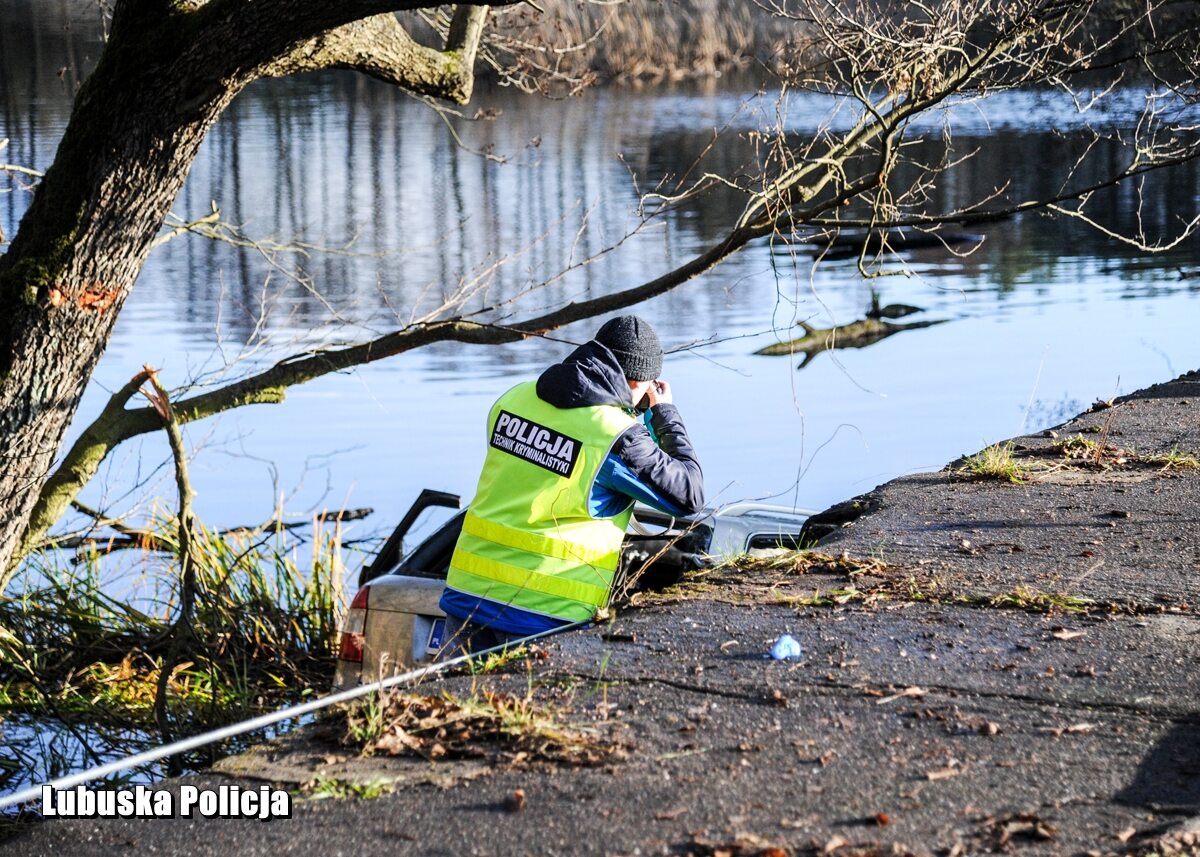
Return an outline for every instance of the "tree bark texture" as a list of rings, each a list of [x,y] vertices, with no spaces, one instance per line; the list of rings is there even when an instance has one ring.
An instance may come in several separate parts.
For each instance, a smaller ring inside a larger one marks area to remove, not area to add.
[[[283,76],[314,69],[339,68],[354,70],[420,94],[466,103],[470,99],[474,78],[472,71],[480,37],[487,13],[486,6],[458,6],[455,12],[445,50],[438,51],[417,43],[392,14],[377,15],[327,32],[303,43],[280,60],[266,67],[262,73],[272,76]]]
[[[54,162],[42,180],[6,255],[0,256],[0,583],[5,579],[36,500],[79,401],[154,240],[181,187],[208,129],[245,84],[266,74],[336,66],[364,71],[425,93],[459,99],[470,96],[471,68],[486,8],[459,8],[445,54],[411,43],[390,14],[356,25],[358,19],[390,10],[428,6],[429,2],[290,0],[120,0],[115,7],[111,35],[95,71],[81,88]],[[374,53],[370,37],[390,31],[383,56]],[[322,50],[281,65],[319,42]],[[345,32],[326,32],[349,24]]]

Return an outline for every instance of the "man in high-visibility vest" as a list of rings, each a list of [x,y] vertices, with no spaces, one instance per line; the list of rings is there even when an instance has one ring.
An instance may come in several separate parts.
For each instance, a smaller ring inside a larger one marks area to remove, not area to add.
[[[487,453],[475,496],[467,510],[440,605],[447,615],[452,649],[466,645],[476,650],[594,617],[607,604],[633,502],[638,501],[672,515],[690,515],[703,508],[703,475],[666,381],[660,381],[663,353],[658,336],[643,318],[623,315],[606,322],[593,338],[535,380],[514,386],[493,405],[487,422]]]

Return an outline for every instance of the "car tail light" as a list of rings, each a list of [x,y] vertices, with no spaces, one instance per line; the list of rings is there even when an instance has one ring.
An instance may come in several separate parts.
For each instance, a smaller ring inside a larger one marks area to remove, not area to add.
[[[369,601],[369,586],[364,586],[358,591],[353,600],[345,620],[340,638],[338,659],[362,664],[365,638],[366,617]]]
[[[338,657],[341,660],[358,663],[363,663],[364,634],[359,633],[343,632],[341,635],[339,653]]]

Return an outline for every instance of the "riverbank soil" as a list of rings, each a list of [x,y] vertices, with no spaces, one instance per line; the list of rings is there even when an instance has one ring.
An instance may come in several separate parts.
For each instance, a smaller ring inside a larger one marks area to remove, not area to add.
[[[527,703],[522,747],[475,746],[460,732],[420,745],[425,756],[359,758],[318,727],[221,763],[222,771],[188,779],[206,785],[266,779],[309,787],[288,820],[69,821],[35,825],[5,845],[6,854],[537,854],[1054,853],[1196,852],[1200,811],[1200,473],[1187,457],[1200,454],[1200,374],[1192,373],[1080,416],[1049,434],[1017,438],[1011,450],[1023,474],[1020,484],[956,476],[957,467],[898,479],[864,496],[816,548],[829,557],[754,563],[702,573],[664,594],[641,599],[604,626],[563,636],[496,672],[429,683],[419,692],[477,701],[498,690]],[[805,652],[796,662],[772,661],[764,655],[783,632],[795,636]],[[312,799],[340,791],[332,783],[380,797]],[[574,745],[593,743],[593,753],[559,753],[565,730]]]

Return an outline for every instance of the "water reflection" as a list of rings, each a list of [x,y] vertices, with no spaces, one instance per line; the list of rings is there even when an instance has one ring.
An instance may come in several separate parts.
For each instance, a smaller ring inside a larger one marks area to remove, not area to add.
[[[18,791],[97,766],[125,759],[139,753],[158,748],[161,744],[160,736],[119,724],[120,719],[102,711],[87,718],[72,713],[65,719],[47,716],[33,718],[26,715],[7,716],[0,724],[0,796],[10,795]],[[184,770],[199,770],[209,767],[218,759],[242,751],[255,744],[271,740],[299,725],[312,722],[310,715],[187,753],[180,762]],[[160,782],[170,774],[166,759],[138,766],[91,782],[89,788],[115,788],[134,784]]]
[[[309,336],[336,319],[380,330],[441,303],[464,278],[519,253],[516,259],[495,269],[490,286],[471,306],[494,305],[619,239],[633,227],[636,191],[694,174],[716,126],[739,108],[746,124],[766,118],[771,96],[703,87],[686,90],[596,91],[581,99],[548,103],[502,91],[485,92],[476,100],[499,118],[475,123],[451,118],[462,145],[427,107],[388,87],[352,75],[326,74],[257,83],[238,99],[210,135],[175,209],[184,217],[205,214],[212,200],[249,234],[343,249],[298,260],[316,288],[274,276],[269,327]],[[99,16],[86,3],[3,0],[0,72],[4,106],[0,134],[12,138],[11,160],[45,167],[69,113],[70,95],[99,49]],[[1062,164],[1075,161],[1091,139],[1061,133],[1064,117],[1076,115],[1065,95],[1040,92],[1016,94],[950,111],[958,127],[955,152],[980,151],[933,189],[933,208],[951,211],[1006,187],[1004,198],[1022,201],[1062,183]],[[269,268],[256,253],[191,239],[173,243],[156,256],[138,294],[174,304],[176,320],[205,343],[218,322],[225,336],[244,341],[255,331]],[[721,238],[741,204],[734,193],[720,192],[672,214],[624,252],[584,268],[537,296],[540,304],[593,296],[669,268]],[[1082,257],[1133,259],[1135,254],[1076,224],[1031,215],[990,227],[984,251],[950,265],[954,274],[980,276],[999,291],[1063,276],[1066,260]],[[1096,196],[1090,209],[1101,223],[1115,230],[1167,234],[1196,213],[1200,173],[1192,167]],[[736,177],[755,161],[753,142],[731,132],[708,153],[700,168]],[[1072,184],[1092,185],[1123,165],[1124,154],[1113,142],[1084,162]],[[830,100],[799,94],[787,113],[788,126],[809,133],[829,111]],[[11,235],[28,198],[16,192],[3,198],[2,225]],[[1118,97],[1118,111],[1091,120],[1135,122],[1138,95]],[[918,157],[936,161],[940,141],[918,146]],[[1190,263],[1190,250],[1153,265]],[[509,162],[494,163],[475,152],[499,154]],[[1139,210],[1139,195],[1156,203]]]
[[[98,725],[84,721],[70,722],[45,717],[35,718],[19,715],[6,718],[0,727],[0,795],[10,794],[25,788],[144,751],[154,738],[135,730],[113,725]],[[155,782],[166,776],[166,765],[156,764],[136,769],[106,781],[109,785]]]

